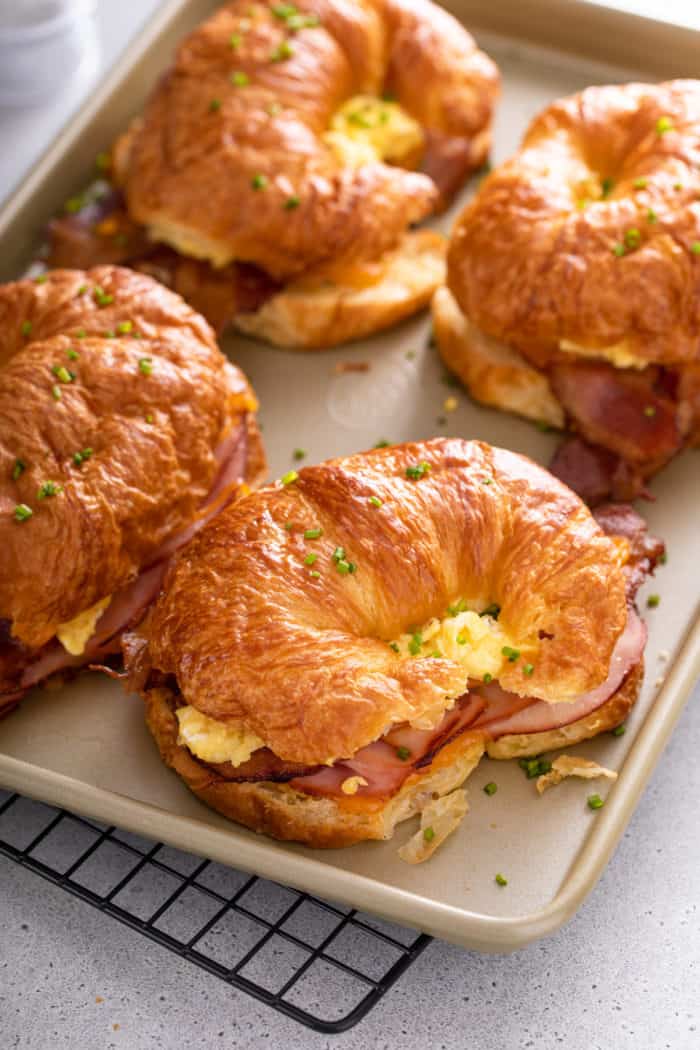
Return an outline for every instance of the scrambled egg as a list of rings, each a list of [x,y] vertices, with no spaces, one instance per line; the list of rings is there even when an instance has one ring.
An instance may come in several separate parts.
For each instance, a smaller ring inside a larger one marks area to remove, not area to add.
[[[87,643],[94,632],[96,624],[100,617],[111,601],[111,596],[107,596],[79,614],[71,620],[58,626],[56,633],[58,639],[69,654],[74,655],[81,655],[84,651]]]
[[[332,117],[329,130],[323,138],[334,151],[342,163],[352,168],[380,161],[411,166],[419,161],[424,146],[424,136],[421,126],[397,103],[383,100],[370,95],[358,95],[349,99]]]
[[[253,752],[264,746],[264,742],[254,733],[240,724],[226,723],[210,718],[188,704],[177,709],[176,714],[179,724],[178,744],[186,746],[196,757],[206,762],[217,764],[229,761],[234,766],[240,765],[248,760]]]
[[[617,368],[632,368],[643,369],[648,363],[631,352],[625,340],[611,346],[596,348],[583,346],[572,341],[563,339],[559,344],[559,349],[565,352],[576,354],[583,356],[607,360]]]
[[[444,618],[434,618],[416,632],[403,634],[389,645],[401,655],[407,657],[423,657],[438,656],[449,659],[466,668],[470,677],[481,679],[488,675],[496,679],[508,657],[503,652],[503,648],[516,650],[517,646],[502,628],[494,617],[463,608],[466,603],[462,601],[451,608],[461,610]]]

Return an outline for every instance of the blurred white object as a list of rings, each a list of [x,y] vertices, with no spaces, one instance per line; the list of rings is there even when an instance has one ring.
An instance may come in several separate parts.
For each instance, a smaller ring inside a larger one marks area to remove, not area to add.
[[[98,46],[93,15],[96,0],[0,0],[0,105],[19,105],[37,103],[53,96],[62,86],[96,62]]]

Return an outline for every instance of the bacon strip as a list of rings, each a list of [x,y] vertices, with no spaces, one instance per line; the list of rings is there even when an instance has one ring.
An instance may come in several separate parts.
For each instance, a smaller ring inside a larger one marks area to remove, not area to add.
[[[627,579],[627,600],[632,601],[647,575],[651,574],[664,554],[665,546],[663,541],[649,534],[645,520],[628,504],[610,503],[595,510],[594,517],[605,533],[611,537],[623,537],[629,542],[630,554],[624,568]]]

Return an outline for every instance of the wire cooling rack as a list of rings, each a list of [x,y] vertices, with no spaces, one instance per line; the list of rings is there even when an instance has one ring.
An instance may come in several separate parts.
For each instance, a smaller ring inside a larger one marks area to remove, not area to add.
[[[52,882],[239,989],[319,1032],[341,1032],[351,1027],[369,1012],[428,944],[430,937],[239,871],[0,789],[0,853]]]

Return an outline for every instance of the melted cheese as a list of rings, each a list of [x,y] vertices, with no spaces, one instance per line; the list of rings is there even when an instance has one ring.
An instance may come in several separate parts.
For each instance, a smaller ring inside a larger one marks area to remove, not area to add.
[[[403,634],[391,644],[402,656],[412,658],[438,656],[451,660],[466,669],[470,677],[482,679],[487,675],[497,678],[507,658],[503,653],[504,647],[517,648],[524,651],[502,628],[496,619],[472,610],[468,610],[442,618],[434,618],[413,634]]]
[[[56,636],[68,653],[72,655],[82,655],[88,642],[94,631],[97,622],[111,601],[111,595],[95,603],[92,607],[83,611],[71,620],[59,625],[56,631]]]
[[[241,724],[225,723],[208,717],[190,705],[177,708],[176,713],[179,724],[178,744],[186,746],[198,759],[215,764],[229,762],[234,766],[240,765],[248,760],[253,752],[264,746],[264,742],[254,733]]]
[[[624,340],[616,344],[606,347],[587,347],[569,340],[561,340],[558,347],[561,351],[587,357],[607,360],[617,368],[632,368],[643,369],[648,365],[648,361],[641,359],[630,350],[628,343]]]
[[[397,103],[382,100],[370,95],[358,95],[349,99],[332,117],[329,130],[324,136],[324,140],[333,150],[344,165],[352,167],[383,161],[396,164],[417,162],[424,148],[424,136],[421,126]]]

